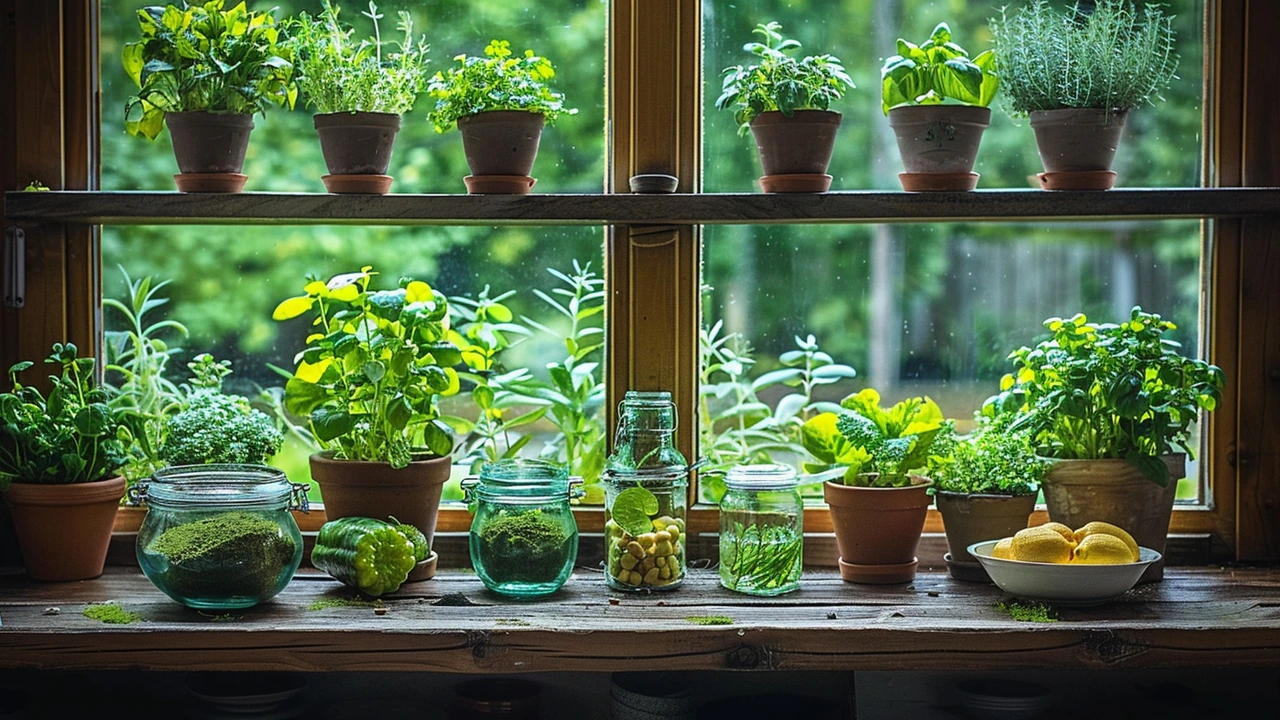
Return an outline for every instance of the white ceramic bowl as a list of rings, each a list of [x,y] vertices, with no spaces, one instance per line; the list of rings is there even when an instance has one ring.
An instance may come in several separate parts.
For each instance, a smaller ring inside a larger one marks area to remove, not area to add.
[[[980,562],[996,585],[1009,594],[1023,599],[1078,606],[1103,604],[1124,594],[1136,584],[1147,567],[1161,558],[1161,553],[1144,547],[1139,547],[1140,560],[1136,562],[1110,565],[1046,563],[995,558],[990,553],[999,540],[990,540],[972,544],[966,549]]]

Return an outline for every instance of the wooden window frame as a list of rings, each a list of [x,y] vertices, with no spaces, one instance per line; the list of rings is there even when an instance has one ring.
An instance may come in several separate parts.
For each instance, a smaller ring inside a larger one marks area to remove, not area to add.
[[[1280,400],[1280,284],[1270,281],[1280,269],[1280,220],[1273,214],[1205,221],[1205,342],[1211,360],[1227,370],[1228,392],[1207,426],[1208,504],[1176,511],[1170,533],[1210,540],[1215,558],[1247,561],[1280,559],[1280,433],[1270,431]],[[19,190],[35,179],[57,190],[96,190],[100,164],[97,148],[100,111],[97,87],[97,0],[0,1],[0,88],[11,101],[0,113],[0,179],[5,190]],[[626,192],[629,175],[655,171],[678,176],[680,194],[700,194],[702,96],[701,3],[697,0],[612,0],[608,20],[606,193]],[[606,407],[613,407],[626,389],[671,389],[681,417],[696,418],[701,247],[698,224],[610,225],[606,241],[608,350]],[[1206,0],[1205,188],[1280,187],[1280,101],[1270,79],[1280,75],[1280,57],[1269,51],[1270,36],[1280,23],[1280,6],[1270,0]],[[101,286],[97,227],[83,222],[22,222],[6,214],[5,226],[21,226],[26,234],[26,307],[0,309],[0,359],[5,367],[20,359],[43,357],[52,342],[70,340],[91,351],[101,346]],[[471,522],[466,510],[445,507],[440,512],[439,532],[463,532]],[[718,524],[714,506],[691,509],[690,530],[714,534]],[[604,524],[601,510],[584,508],[577,513],[582,532],[599,532]],[[822,533],[832,530],[827,510],[806,510],[806,531]],[[696,423],[684,422],[677,443],[688,457],[696,457]],[[118,531],[135,529],[142,512],[122,512]],[[941,532],[941,520],[932,509],[924,531]],[[304,530],[318,528],[322,513],[303,517]]]

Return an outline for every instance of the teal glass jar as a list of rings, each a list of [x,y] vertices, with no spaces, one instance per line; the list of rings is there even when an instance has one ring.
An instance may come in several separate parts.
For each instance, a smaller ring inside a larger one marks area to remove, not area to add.
[[[757,596],[775,596],[799,589],[803,563],[803,503],[797,487],[797,474],[794,468],[779,464],[734,466],[725,476],[726,491],[720,502],[719,523],[719,568],[721,584],[731,590]]]
[[[136,539],[136,557],[145,576],[166,595],[188,607],[218,610],[248,608],[274,597],[289,583],[301,562],[303,551],[302,536],[290,510],[308,510],[305,484],[290,483],[282,471],[268,466],[211,464],[166,467],[130,490],[133,502],[145,501],[148,509]]]
[[[570,576],[577,558],[578,530],[571,508],[572,500],[581,496],[581,478],[571,478],[565,466],[540,460],[510,459],[484,464],[479,476],[466,478],[461,484],[475,513],[469,533],[470,558],[475,571],[489,591],[513,598],[534,598],[548,595],[560,589]]]

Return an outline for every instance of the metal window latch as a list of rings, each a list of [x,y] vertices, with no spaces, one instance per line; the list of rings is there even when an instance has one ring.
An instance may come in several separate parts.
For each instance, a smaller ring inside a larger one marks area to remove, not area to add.
[[[11,308],[22,308],[25,303],[25,232],[16,226],[5,227],[4,234],[3,255],[0,259],[3,266],[3,286],[4,306]]]

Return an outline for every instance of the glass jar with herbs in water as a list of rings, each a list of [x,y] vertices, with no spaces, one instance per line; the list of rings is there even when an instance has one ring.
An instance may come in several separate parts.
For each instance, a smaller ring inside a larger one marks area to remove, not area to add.
[[[475,512],[469,535],[470,558],[478,575],[489,590],[514,598],[534,598],[554,593],[568,580],[577,557],[578,529],[571,508],[571,500],[581,495],[580,478],[571,478],[564,466],[540,460],[510,459],[484,464],[478,477],[465,478],[462,485]]]
[[[136,538],[136,555],[144,575],[164,593],[186,606],[202,609],[243,609],[275,597],[289,582],[301,563],[303,551],[302,537],[290,510],[307,511],[306,485],[289,482],[282,470],[262,465],[207,464],[165,467],[130,491],[133,501],[145,500],[148,509]]]
[[[799,588],[803,562],[803,504],[797,486],[796,469],[780,464],[734,466],[725,476],[726,491],[720,502],[719,568],[721,584],[728,589],[752,595],[773,596],[793,591]]]

